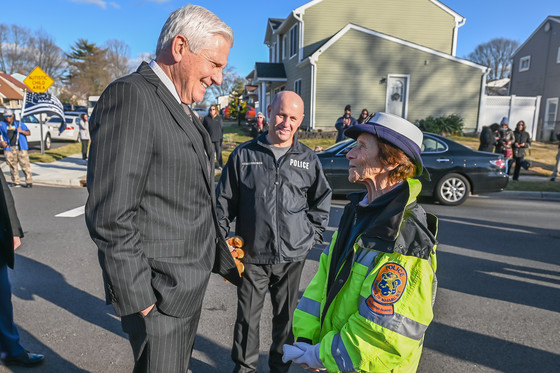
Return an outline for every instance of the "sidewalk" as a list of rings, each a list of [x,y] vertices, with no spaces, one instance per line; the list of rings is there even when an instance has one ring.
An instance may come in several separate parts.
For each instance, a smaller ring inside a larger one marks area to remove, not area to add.
[[[82,187],[81,181],[85,180],[87,169],[86,162],[82,160],[82,155],[79,153],[51,163],[31,163],[32,176],[34,185],[52,185],[68,187]],[[1,168],[8,183],[11,179],[8,165],[2,161]],[[20,168],[20,178],[24,185],[25,177]]]

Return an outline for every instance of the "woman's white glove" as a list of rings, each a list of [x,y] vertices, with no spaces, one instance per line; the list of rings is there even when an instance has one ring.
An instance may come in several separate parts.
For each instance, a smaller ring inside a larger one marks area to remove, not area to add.
[[[307,343],[301,342],[295,342],[294,346],[288,345],[284,345],[283,348],[284,352],[283,361],[286,362],[290,360],[298,364],[305,365],[310,368],[318,369],[322,370],[326,370],[326,369],[321,361],[319,356],[320,352],[320,343],[315,345],[311,345]]]

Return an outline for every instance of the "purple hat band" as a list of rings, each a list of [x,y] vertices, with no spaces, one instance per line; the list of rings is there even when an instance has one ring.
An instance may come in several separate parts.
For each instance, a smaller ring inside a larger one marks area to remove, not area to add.
[[[402,118],[392,115],[384,113],[378,113],[367,123],[354,125],[345,130],[345,136],[356,139],[363,133],[369,133],[388,142],[404,152],[413,162],[416,166],[417,170],[417,176],[421,175],[423,170],[423,162],[422,162],[420,145],[422,142],[423,134],[415,125]],[[395,121],[401,122],[396,126],[392,126],[391,124]],[[378,123],[383,122],[385,125]]]

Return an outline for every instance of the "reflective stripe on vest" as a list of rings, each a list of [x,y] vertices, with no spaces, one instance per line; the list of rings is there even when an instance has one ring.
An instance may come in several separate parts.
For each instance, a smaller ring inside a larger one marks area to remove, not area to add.
[[[354,372],[356,371],[353,365],[352,361],[344,344],[341,338],[340,334],[335,334],[331,346],[331,353],[338,367],[341,372]]]
[[[360,295],[359,313],[361,316],[374,323],[384,328],[409,338],[416,340],[421,340],[428,326],[397,313],[390,315],[382,315],[372,311],[366,302],[366,298]]]
[[[320,316],[321,303],[318,301],[313,300],[304,296],[305,297],[302,297],[297,306],[297,309],[301,311],[309,314],[315,317],[319,318]]]

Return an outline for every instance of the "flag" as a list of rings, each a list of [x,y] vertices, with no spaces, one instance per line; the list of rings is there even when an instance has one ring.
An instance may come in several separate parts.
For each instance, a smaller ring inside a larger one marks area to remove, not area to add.
[[[57,97],[49,93],[39,93],[25,92],[25,102],[23,106],[21,116],[34,114],[45,113],[52,115],[56,115],[62,117],[62,124],[60,128],[61,133],[66,127],[63,106]]]

